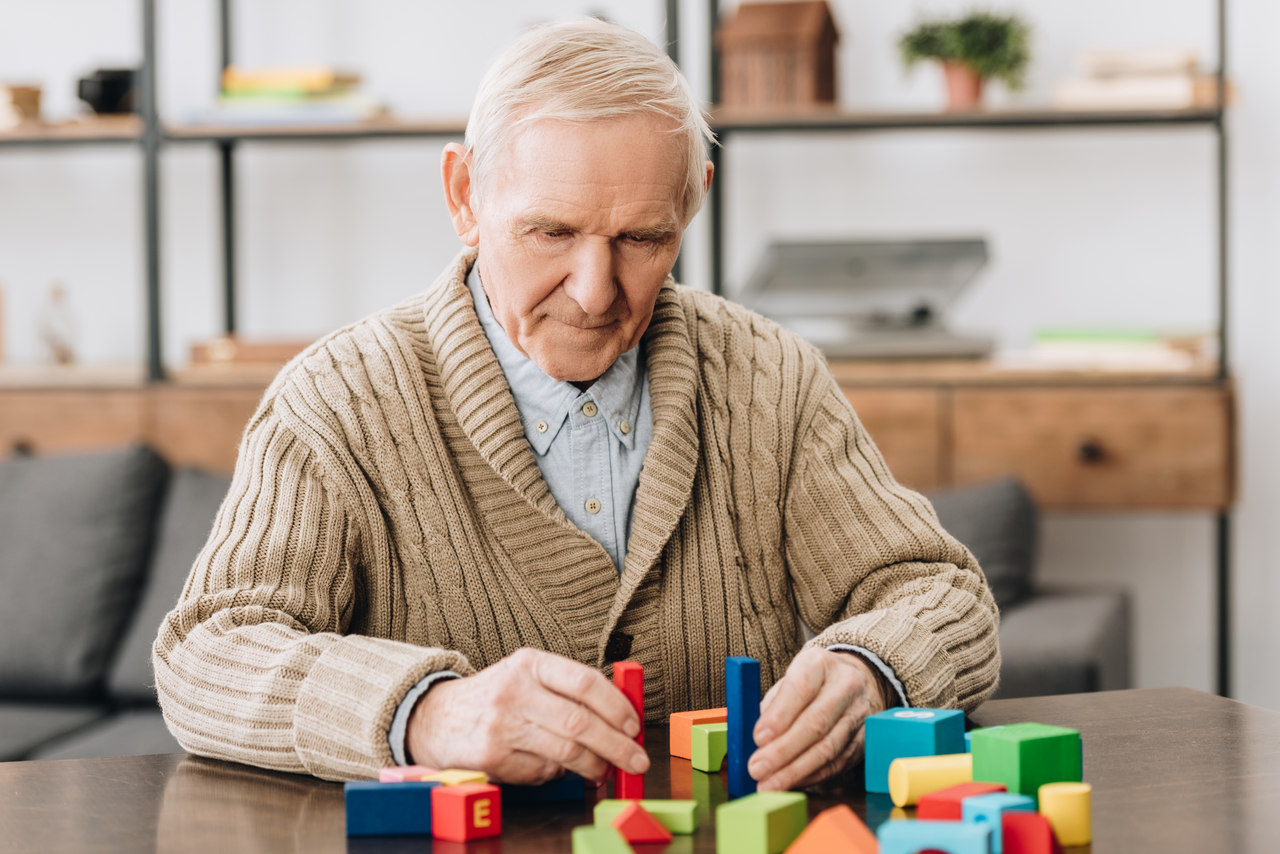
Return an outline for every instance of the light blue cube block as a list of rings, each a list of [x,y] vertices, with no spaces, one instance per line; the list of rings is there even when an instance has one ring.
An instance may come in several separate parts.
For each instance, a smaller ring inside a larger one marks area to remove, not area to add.
[[[965,753],[964,714],[960,710],[896,708],[868,717],[865,723],[865,786],[867,792],[888,794],[888,767],[896,758]]]
[[[992,854],[1002,854],[1003,846],[1003,813],[1011,811],[1036,811],[1036,800],[1028,796],[1009,793],[993,793],[967,798],[962,801],[962,814],[964,822],[989,827],[992,831]]]
[[[989,826],[964,822],[946,821],[893,820],[881,825],[878,836],[880,854],[915,854],[923,850],[933,849],[951,854],[992,854],[991,841],[992,834]]]

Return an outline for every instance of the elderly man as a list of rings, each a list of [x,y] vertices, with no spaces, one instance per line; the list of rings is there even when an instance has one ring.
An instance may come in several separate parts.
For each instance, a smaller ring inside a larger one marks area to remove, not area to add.
[[[668,278],[684,233],[712,178],[705,118],[675,66],[649,42],[621,28],[590,21],[542,28],[519,39],[486,75],[468,125],[466,146],[448,145],[441,162],[446,202],[465,249],[428,291],[320,340],[282,370],[248,427],[231,489],[176,609],[161,626],[153,657],[160,699],[173,734],[192,752],[333,779],[368,777],[393,761],[480,769],[505,782],[540,782],[568,769],[599,780],[614,766],[640,774],[649,763],[633,740],[643,723],[602,672],[623,658],[645,665],[647,716],[722,705],[724,656],[755,656],[768,686],[748,768],[764,790],[806,785],[838,772],[859,759],[863,718],[894,703],[973,708],[993,690],[999,666],[995,605],[972,555],[941,529],[928,501],[896,483],[815,349],[765,319]]]

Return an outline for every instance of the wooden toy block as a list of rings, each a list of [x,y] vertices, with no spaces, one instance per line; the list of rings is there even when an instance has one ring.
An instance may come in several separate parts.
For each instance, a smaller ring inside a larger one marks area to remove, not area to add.
[[[670,755],[689,760],[692,760],[691,727],[695,725],[727,722],[727,708],[712,709],[671,713],[669,720],[670,744]]]
[[[895,758],[964,753],[964,713],[958,710],[897,708],[868,717],[865,722],[865,787],[867,792],[889,794],[888,774],[890,765]]]
[[[885,822],[879,829],[880,854],[917,854],[921,851],[940,852],[944,854],[991,854],[991,826],[961,822],[903,820]]]
[[[671,833],[681,835],[693,834],[698,826],[697,803],[691,800],[640,800],[639,804]],[[631,804],[638,802],[613,799],[606,799],[597,803],[594,809],[594,820],[597,825],[612,826],[612,821]]]
[[[1055,782],[1082,782],[1082,757],[1080,733],[1074,729],[1035,723],[1021,723],[1001,727],[973,731],[974,781],[1003,783],[1010,792],[1037,797],[1040,786]]]
[[[433,828],[432,791],[439,787],[439,783],[418,781],[390,782],[357,781],[345,783],[344,792],[347,836],[431,835]]]
[[[500,835],[502,826],[501,791],[498,786],[474,783],[464,783],[455,785],[440,785],[432,793],[433,834],[436,838],[461,842]]]
[[[646,811],[639,801],[632,801],[612,822],[612,826],[631,844],[656,843],[669,844],[673,839],[672,833],[652,815]]]
[[[586,782],[579,774],[567,772],[558,778],[537,786],[529,786],[501,784],[502,800],[506,805],[582,801],[586,796]]]
[[[801,792],[758,792],[728,802],[717,808],[715,817],[717,849],[718,854],[780,854],[801,834],[807,823],[807,797]]]
[[[972,782],[972,754],[958,753],[950,755],[901,757],[892,761],[889,771],[889,783],[890,795],[896,807],[914,806],[921,796],[963,783]]]
[[[437,782],[444,786],[451,786],[463,784],[485,784],[489,782],[487,776],[484,772],[462,769],[446,769],[424,777],[422,779],[429,782]]]
[[[394,766],[380,769],[379,782],[398,782],[421,781],[433,775],[438,774],[438,770],[422,766],[413,765],[409,766]]]
[[[644,706],[643,667],[638,662],[622,661],[614,664],[613,671],[614,684],[627,698],[637,712],[641,726],[640,731],[636,738],[637,744],[644,745],[644,731],[645,713]],[[621,799],[640,799],[644,797],[644,775],[632,774],[617,768],[615,783],[615,796]]]
[[[632,848],[620,832],[610,826],[589,825],[574,828],[571,837],[573,854],[631,854]]]
[[[1056,854],[1059,849],[1051,826],[1044,816],[1036,812],[1015,811],[1002,814],[1002,849],[1005,854]]]
[[[916,818],[923,820],[946,820],[959,821],[963,819],[962,803],[964,799],[981,795],[1005,792],[1006,788],[1002,784],[975,782],[967,782],[921,796],[917,803]]]
[[[1039,790],[1039,811],[1049,822],[1059,843],[1063,846],[1077,846],[1090,844],[1092,840],[1091,813],[1091,785],[1083,782],[1059,782],[1042,785]]]
[[[693,725],[691,729],[691,763],[693,768],[706,773],[718,773],[725,762],[728,750],[728,722]]]
[[[963,822],[984,825],[992,829],[991,849],[993,854],[1002,854],[1003,824],[1003,817],[1006,813],[1014,811],[1035,812],[1035,802],[1033,798],[1013,793],[995,793],[967,798],[962,802]]]
[[[760,662],[744,655],[726,658],[727,738],[728,793],[730,800],[756,792],[756,782],[748,773],[747,764],[755,748],[753,732],[759,717],[761,697],[760,687]]]
[[[879,850],[876,836],[848,805],[842,804],[824,811],[814,818],[795,841],[786,850],[786,854],[874,854]]]

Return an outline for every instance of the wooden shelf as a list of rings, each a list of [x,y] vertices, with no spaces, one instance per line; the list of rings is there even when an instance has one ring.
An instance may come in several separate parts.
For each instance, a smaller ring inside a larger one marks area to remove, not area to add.
[[[76,365],[64,366],[42,365],[0,364],[0,389],[45,390],[65,390],[141,388],[146,382],[146,373],[142,367],[120,366],[86,366]]]
[[[0,144],[9,146],[74,145],[139,142],[142,138],[143,128],[141,120],[135,115],[87,118],[82,120],[54,124],[39,122],[26,123],[12,129],[0,131]]]
[[[466,118],[445,118],[417,119],[386,117],[355,123],[300,125],[276,124],[272,125],[212,124],[165,125],[164,138],[172,142],[199,141],[290,141],[395,138],[431,138],[462,137],[465,131]]]
[[[1190,385],[1209,385],[1221,382],[1217,362],[1199,362],[1187,370],[1154,370],[1137,368],[1095,369],[1074,369],[1046,366],[1013,365],[996,360],[973,359],[969,360],[897,360],[889,361],[857,360],[832,360],[829,365],[836,379],[845,387],[906,386],[933,387],[953,385],[1018,386],[1042,387],[1068,385],[1111,386],[1135,384],[1165,386]]]

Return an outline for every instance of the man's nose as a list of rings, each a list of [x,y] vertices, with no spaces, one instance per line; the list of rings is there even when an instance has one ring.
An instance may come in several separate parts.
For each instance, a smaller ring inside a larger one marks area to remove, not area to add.
[[[574,254],[573,263],[565,282],[565,291],[579,306],[585,314],[593,317],[607,314],[615,301],[617,294],[616,271],[611,241],[583,240]]]

